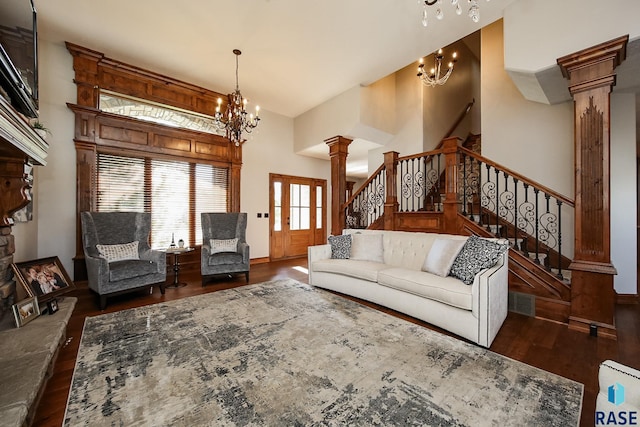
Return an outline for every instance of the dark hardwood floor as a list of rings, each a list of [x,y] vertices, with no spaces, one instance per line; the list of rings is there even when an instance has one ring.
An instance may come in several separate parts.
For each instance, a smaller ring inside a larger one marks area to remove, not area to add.
[[[581,425],[594,426],[595,399],[598,389],[597,375],[599,363],[609,358],[640,370],[640,305],[618,305],[616,314],[618,341],[598,338],[570,330],[564,325],[510,313],[492,346],[491,350],[506,356],[585,384]],[[203,288],[199,274],[185,274],[183,278],[189,285],[176,289],[168,289],[163,297],[157,288],[151,293],[131,294],[109,300],[106,310],[102,312],[98,309],[96,296],[82,283],[77,283],[78,288],[71,295],[79,299],[67,329],[67,341],[59,353],[52,376],[49,380],[35,415],[34,426],[60,426],[63,422],[64,414],[85,317],[157,303],[245,285],[244,275],[233,279],[213,281]],[[306,258],[252,265],[250,284],[284,278],[291,278],[307,283]],[[377,305],[350,298],[417,324],[446,333],[425,323]]]

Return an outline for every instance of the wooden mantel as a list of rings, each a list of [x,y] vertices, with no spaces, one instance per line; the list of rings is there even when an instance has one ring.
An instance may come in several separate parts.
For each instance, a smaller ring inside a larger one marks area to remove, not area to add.
[[[12,214],[28,204],[30,200],[27,191],[31,184],[25,173],[25,165],[46,165],[46,159],[49,145],[31,127],[25,118],[18,113],[4,98],[0,97],[0,227],[13,225]]]

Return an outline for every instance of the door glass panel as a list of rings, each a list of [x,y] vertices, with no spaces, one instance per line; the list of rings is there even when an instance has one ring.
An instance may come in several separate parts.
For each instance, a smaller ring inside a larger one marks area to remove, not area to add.
[[[306,230],[310,229],[310,185],[290,184],[290,230]]]
[[[282,229],[282,182],[274,182],[274,231],[281,231]]]
[[[322,203],[323,197],[322,190],[322,186],[316,186],[316,228],[319,229],[323,228],[322,225]]]

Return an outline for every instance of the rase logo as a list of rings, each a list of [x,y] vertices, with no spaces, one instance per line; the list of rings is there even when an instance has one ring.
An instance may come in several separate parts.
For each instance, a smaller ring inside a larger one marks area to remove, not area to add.
[[[605,425],[629,425],[631,426],[638,425],[638,417],[636,411],[619,411],[596,411],[596,426]],[[614,405],[619,406],[625,402],[625,389],[623,385],[617,382],[607,388],[608,393],[607,400]]]

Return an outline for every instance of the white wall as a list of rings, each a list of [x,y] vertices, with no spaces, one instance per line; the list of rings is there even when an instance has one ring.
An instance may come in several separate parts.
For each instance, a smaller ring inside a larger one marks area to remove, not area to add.
[[[640,37],[640,26],[637,21],[640,14],[640,0],[520,0],[510,4],[504,11],[505,31],[505,61],[508,68],[514,70],[539,71],[553,66],[558,58],[624,35],[629,34],[631,40]]]
[[[257,213],[264,213],[269,212],[269,173],[274,173],[323,179],[327,179],[327,191],[330,192],[330,161],[322,160],[294,154],[293,119],[267,111],[261,112],[262,119],[258,131],[243,147],[243,163],[241,175],[241,210],[248,213],[247,240],[251,246],[251,258],[269,257],[269,218],[257,218]],[[330,197],[328,197],[328,214],[330,218]]]
[[[634,94],[618,94],[614,93],[611,97],[611,244],[611,254],[612,262],[618,273],[614,280],[614,289],[620,294],[637,294],[637,221],[636,217],[637,195],[636,179],[637,175],[636,166],[636,107]]]
[[[383,147],[369,151],[368,159],[369,169],[369,175],[375,171],[384,161],[384,153],[390,151],[397,151],[402,156],[423,152],[422,143],[423,139],[422,94],[423,85],[416,75],[417,64],[411,64],[395,73],[395,107],[396,127],[393,139]]]
[[[71,56],[62,43],[53,44],[41,39],[39,44],[40,120],[52,131],[48,138],[49,148],[46,167],[37,167],[34,215],[35,226],[37,230],[37,242],[24,235],[16,235],[16,251],[24,251],[21,246],[37,248],[35,258],[58,256],[68,273],[73,274],[72,258],[75,254],[76,224],[75,220],[76,200],[76,159],[74,141],[74,114],[66,107],[67,102],[76,103],[76,87],[73,81],[74,75]],[[33,255],[33,250],[29,248],[29,257]]]
[[[482,45],[481,64],[482,155],[517,172],[573,199],[574,191],[573,104],[569,102],[556,105],[548,105],[525,100],[504,69],[502,21],[498,21],[482,29],[481,40]]]

